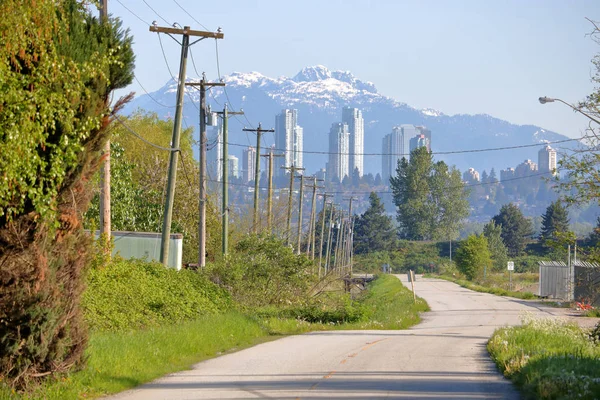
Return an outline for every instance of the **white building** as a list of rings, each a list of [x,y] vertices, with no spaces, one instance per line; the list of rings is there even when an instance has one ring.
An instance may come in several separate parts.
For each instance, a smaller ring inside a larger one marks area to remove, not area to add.
[[[255,176],[256,154],[256,150],[254,146],[249,146],[248,148],[243,150],[242,161],[242,170],[241,170],[243,181],[247,183],[254,180]]]
[[[381,176],[384,184],[389,185],[389,178],[396,175],[396,169],[398,161],[405,155],[403,138],[402,127],[397,126],[392,129],[392,132],[383,137],[382,144],[382,172]]]
[[[344,123],[333,123],[329,135],[329,160],[327,166],[327,181],[343,181],[344,177],[349,176],[349,135],[348,125]]]
[[[350,174],[351,176],[357,167],[361,177],[364,172],[363,154],[364,152],[364,120],[361,111],[356,108],[344,107],[342,111],[342,123],[347,124],[349,133],[349,168]]]
[[[228,162],[229,176],[234,178],[238,178],[239,176],[239,160],[236,156],[230,155],[228,157]]]
[[[480,173],[473,168],[469,168],[468,170],[463,173],[463,181],[472,184],[480,181]]]
[[[552,172],[552,175],[556,175],[557,159],[557,152],[552,148],[548,144],[538,152],[538,167],[540,172]]]
[[[276,173],[280,175],[285,175],[286,171],[280,167],[289,167],[293,165],[300,168],[303,167],[303,128],[298,125],[298,112],[294,109],[284,109],[280,114],[276,116],[275,127],[275,146],[279,154],[283,154],[285,157],[275,157],[275,163]]]
[[[213,179],[219,181],[222,179],[222,156],[223,152],[222,133],[223,126],[222,125],[222,118],[215,118],[219,121],[216,126],[207,126],[207,170],[210,179]]]

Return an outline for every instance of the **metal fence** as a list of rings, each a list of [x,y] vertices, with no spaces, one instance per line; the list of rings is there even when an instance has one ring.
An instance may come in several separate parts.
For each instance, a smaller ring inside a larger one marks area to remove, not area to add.
[[[573,276],[572,269],[563,262],[557,261],[539,261],[539,296],[569,301],[573,299]]]

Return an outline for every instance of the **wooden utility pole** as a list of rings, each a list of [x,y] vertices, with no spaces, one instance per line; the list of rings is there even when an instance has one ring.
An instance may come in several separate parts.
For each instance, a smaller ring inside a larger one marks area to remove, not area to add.
[[[322,220],[322,223],[320,237],[320,241],[319,262],[319,277],[321,277],[322,259],[323,250],[324,234],[325,221],[326,217],[326,212],[327,198],[333,196],[333,194],[329,194],[325,193],[323,196]]]
[[[292,200],[294,179],[296,171],[304,171],[304,168],[299,168],[292,164],[290,167],[281,167],[282,169],[290,171],[290,181],[288,201],[287,217],[286,232],[286,244],[290,245],[291,235],[291,228],[292,206]]]
[[[225,257],[228,252],[228,226],[229,218],[228,195],[228,123],[229,115],[244,115],[243,111],[236,112],[228,111],[227,104],[225,102],[223,112],[216,112],[216,114],[221,115],[223,119],[222,154],[222,201],[222,253]]]
[[[340,210],[338,217],[336,237],[334,256],[334,269],[339,271],[340,265],[341,260],[340,251],[342,247],[343,239],[344,211]]]
[[[274,150],[271,148],[268,154],[261,155],[268,158],[268,187],[267,210],[267,222],[268,230],[269,234],[272,234],[272,203],[273,189],[272,185],[273,177],[273,165],[274,157],[284,157],[284,154],[274,154]]]
[[[199,214],[198,237],[199,244],[198,255],[198,265],[201,269],[205,267],[206,247],[206,203],[207,199],[206,186],[207,152],[207,145],[206,122],[207,117],[206,98],[206,88],[216,86],[225,86],[225,84],[220,82],[216,83],[212,83],[206,82],[204,73],[201,82],[185,83],[186,86],[196,87],[200,87],[200,107],[199,111],[200,125],[200,145],[199,152],[200,156],[199,175]],[[226,177],[226,168],[223,173]]]
[[[295,177],[300,178],[299,199],[299,212],[298,216],[297,237],[297,253],[299,256],[301,252],[302,230],[303,205],[304,174]]]
[[[180,68],[179,73],[176,106],[171,147],[175,150],[171,150],[169,162],[169,168],[165,206],[162,233],[160,259],[164,266],[168,265],[170,233],[171,229],[173,207],[175,191],[181,129],[181,120],[183,108],[183,100],[185,88],[185,83],[187,59],[189,47],[198,41],[207,38],[223,39],[224,35],[219,32],[211,32],[191,30],[189,26],[185,26],[184,29],[168,27],[160,27],[153,25],[148,29],[152,32],[163,33],[171,35],[182,35]],[[189,45],[190,36],[199,37],[201,38]],[[200,111],[203,113],[202,106]]]
[[[348,236],[349,236],[347,245],[352,242],[353,236],[354,223],[353,210],[353,200],[357,200],[357,198],[353,197],[343,199],[349,201],[349,219],[347,229],[349,229]],[[347,254],[346,258],[350,264],[352,262],[352,256],[353,248],[348,246],[348,250],[346,250]],[[350,270],[352,269],[351,264],[350,266]]]
[[[324,269],[325,275],[327,274],[329,269],[330,269],[331,250],[332,232],[332,228],[334,216],[334,205],[332,201],[331,206],[331,208],[329,220],[328,239],[327,243],[327,247],[325,257],[325,264]]]
[[[110,137],[106,142],[103,151],[105,158],[104,163],[100,172],[101,187],[100,188],[100,231],[106,241],[106,245],[104,248],[109,256],[111,252],[108,243],[110,243],[111,235],[111,169],[110,146]],[[100,0],[100,18],[102,23],[107,23],[108,14],[107,11],[107,6],[108,0]]]
[[[257,135],[256,158],[255,173],[254,205],[253,218],[253,224],[252,228],[254,234],[258,232],[258,213],[259,191],[260,167],[260,141],[262,133],[267,132],[274,132],[274,129],[263,129],[260,122],[257,129],[252,129],[244,128],[243,131],[250,132],[255,132]]]
[[[317,181],[324,181],[321,179],[317,179],[315,175],[313,178],[313,185],[308,185],[306,186],[313,189],[311,209],[311,213],[309,225],[309,231],[307,249],[307,257],[310,256],[312,260],[314,260],[315,250],[316,224],[316,206],[317,188],[325,188],[321,186],[317,186]]]

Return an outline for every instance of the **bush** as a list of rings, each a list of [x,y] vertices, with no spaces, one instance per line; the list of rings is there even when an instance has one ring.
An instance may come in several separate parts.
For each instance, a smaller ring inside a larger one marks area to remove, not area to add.
[[[224,260],[209,264],[206,272],[212,281],[224,286],[240,304],[251,308],[269,305],[282,305],[301,304],[317,280],[311,272],[312,264],[305,255],[297,255],[280,239],[267,235],[250,235],[238,242],[232,254]]]
[[[140,260],[122,260],[116,259],[101,269],[92,270],[88,278],[88,287],[83,296],[82,303],[87,321],[93,329],[119,331],[166,325],[194,319],[202,315],[217,313],[231,309],[233,304],[230,295],[224,290],[208,280],[205,276],[193,271],[185,270],[178,271],[166,268],[162,264]]]

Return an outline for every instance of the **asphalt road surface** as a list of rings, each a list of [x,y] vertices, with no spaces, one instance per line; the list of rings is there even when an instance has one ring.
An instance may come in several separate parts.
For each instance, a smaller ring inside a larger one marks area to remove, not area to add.
[[[432,279],[417,279],[416,292],[428,302],[432,311],[423,315],[423,322],[406,331],[341,331],[319,332],[287,337],[203,362],[194,366],[192,370],[176,373],[112,397],[125,400],[178,399],[394,399],[400,398],[425,399],[518,399],[519,395],[509,382],[498,373],[486,350],[486,342],[497,327],[519,324],[521,316],[527,311],[539,314],[545,312],[528,302],[470,291],[447,281]],[[408,287],[405,276],[399,276]]]

